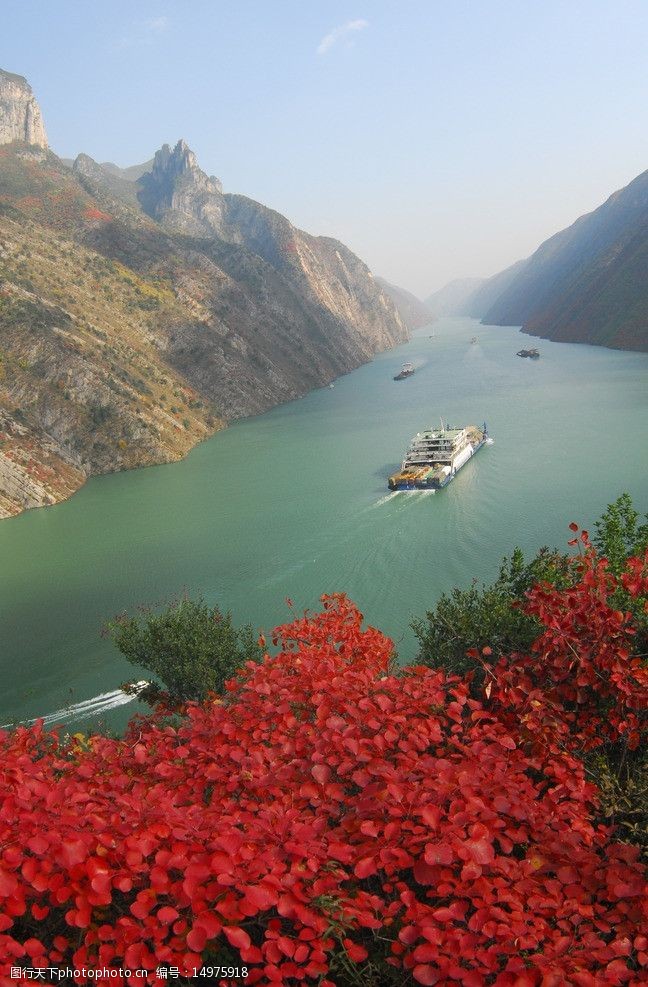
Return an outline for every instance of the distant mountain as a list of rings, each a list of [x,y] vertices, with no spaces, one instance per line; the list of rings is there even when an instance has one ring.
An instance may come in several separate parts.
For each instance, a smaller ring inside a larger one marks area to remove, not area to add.
[[[468,314],[467,308],[474,293],[484,284],[486,279],[480,278],[466,278],[453,280],[427,298],[424,303],[431,314],[436,317]]]
[[[203,174],[186,143],[162,147],[147,170],[101,165],[81,154],[70,169],[48,149],[39,110],[25,80],[0,72],[0,316],[0,517],[64,498],[80,486],[87,475],[177,459],[226,421],[263,411],[280,402],[296,398],[371,359],[376,352],[404,342],[409,335],[391,300],[362,261],[337,240],[307,235],[277,213],[245,197],[224,194],[218,180]]]
[[[150,159],[145,163],[122,168],[110,162],[103,162],[100,166],[106,171],[112,174],[116,177],[132,182],[136,182],[143,175],[151,170],[155,159]]]
[[[475,289],[463,303],[463,310],[460,314],[482,319],[487,322],[485,316],[501,295],[520,274],[528,262],[526,258],[515,263],[501,272],[487,279],[482,279]]]
[[[529,334],[562,341],[574,341],[637,350],[648,350],[648,171],[639,176],[625,188],[615,193],[601,206],[544,242],[529,259],[491,279],[471,300],[470,306],[487,324],[520,325]]]
[[[432,319],[430,312],[424,303],[412,293],[402,288],[392,284],[383,278],[376,276],[376,280],[383,290],[392,300],[404,324],[412,331],[430,323]]]

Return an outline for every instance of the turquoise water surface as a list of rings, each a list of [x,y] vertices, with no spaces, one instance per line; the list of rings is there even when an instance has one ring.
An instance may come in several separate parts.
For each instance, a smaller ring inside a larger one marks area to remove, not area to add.
[[[402,345],[326,388],[254,419],[239,422],[198,447],[181,463],[94,478],[68,502],[0,522],[0,660],[2,667],[0,722],[49,714],[73,704],[72,723],[91,718],[119,727],[134,709],[117,690],[123,680],[140,676],[101,634],[102,624],[118,611],[164,602],[187,590],[232,610],[236,619],[266,629],[288,618],[285,596],[293,599],[297,608],[316,606],[321,593],[345,590],[360,606],[368,620],[394,637],[403,659],[413,658],[416,646],[408,623],[434,604],[442,590],[495,576],[499,560],[517,544],[530,552],[545,544],[565,546],[570,520],[590,524],[621,491],[628,490],[642,512],[648,509],[648,355],[530,339],[509,328],[485,327],[470,319],[443,319]],[[482,449],[444,491],[389,494],[386,477],[399,463],[410,437],[424,425],[438,423],[441,415],[452,424],[487,422],[495,443]],[[416,363],[416,375],[398,383],[391,379],[405,360]],[[536,343],[542,354],[537,362],[515,357],[516,350]]]

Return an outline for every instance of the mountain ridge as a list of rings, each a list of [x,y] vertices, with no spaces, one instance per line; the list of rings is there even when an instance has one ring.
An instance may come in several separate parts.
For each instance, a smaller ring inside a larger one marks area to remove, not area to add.
[[[424,302],[411,292],[390,282],[382,277],[376,276],[376,280],[392,300],[404,323],[412,330],[423,327],[434,320]]]
[[[149,170],[110,168],[80,154],[71,168],[45,147],[13,139],[0,144],[0,518],[68,497],[90,474],[179,459],[196,443],[235,418],[257,414],[281,402],[297,398],[366,362],[377,352],[405,341],[409,333],[392,303],[364,263],[339,242],[298,231],[285,217],[242,196],[224,195],[219,181],[204,174],[186,143],[159,149]],[[13,100],[13,80],[1,83]]]
[[[521,326],[526,334],[566,342],[579,342],[640,351],[648,351],[648,170],[614,193],[598,207],[543,242],[532,255],[481,283],[460,300],[459,310],[454,313],[478,317],[484,324]]]

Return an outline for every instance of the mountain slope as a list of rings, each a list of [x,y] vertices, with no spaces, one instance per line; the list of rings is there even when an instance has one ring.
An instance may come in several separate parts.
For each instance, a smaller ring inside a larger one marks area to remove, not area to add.
[[[404,324],[412,331],[430,323],[433,318],[423,302],[412,293],[398,286],[392,284],[383,278],[375,277],[377,281],[383,290],[392,300]]]
[[[486,315],[498,299],[504,292],[522,272],[528,262],[526,258],[515,263],[504,270],[489,278],[482,280],[464,301],[462,314],[481,319],[487,323]]]
[[[487,324],[522,325],[525,332],[553,339],[579,341],[640,350],[648,348],[648,173],[644,172],[625,188],[615,193],[600,207],[549,239],[525,262],[488,308],[480,313]],[[497,285],[490,281],[491,293],[496,293]]]
[[[0,147],[0,517],[65,498],[91,474],[176,459],[227,421],[266,410],[277,403],[296,398],[369,360],[377,351],[404,341],[408,334],[393,305],[362,262],[337,241],[303,234],[277,213],[240,196],[224,196],[218,182],[202,174],[186,144],[159,151],[149,172],[108,169],[81,155],[72,170],[45,148],[14,140]]]
[[[466,278],[453,280],[426,298],[424,303],[431,314],[435,317],[462,315],[466,314],[466,307],[473,295],[484,283],[484,278]]]

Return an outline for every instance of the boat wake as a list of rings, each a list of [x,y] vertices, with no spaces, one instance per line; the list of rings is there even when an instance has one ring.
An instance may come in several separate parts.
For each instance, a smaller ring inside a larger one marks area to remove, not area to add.
[[[137,693],[129,694],[120,689],[98,695],[89,699],[64,707],[44,716],[30,719],[22,722],[31,724],[42,718],[45,727],[62,721],[72,723],[91,718],[115,708],[125,705],[135,700],[139,692],[149,683],[142,680],[134,684],[138,687]],[[14,724],[4,724],[0,729],[8,728]]]
[[[393,491],[386,495],[370,506],[369,510],[384,506],[399,496],[404,498],[403,503],[414,499],[418,499],[436,494],[436,489],[414,489],[412,490],[399,490]]]
[[[387,503],[391,501],[398,496],[401,491],[393,491],[379,499],[378,501],[371,505],[370,509],[374,509],[382,506]]]

